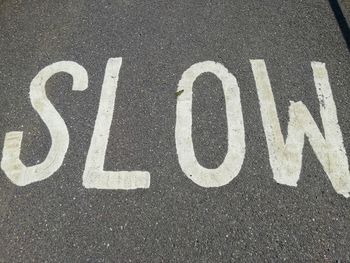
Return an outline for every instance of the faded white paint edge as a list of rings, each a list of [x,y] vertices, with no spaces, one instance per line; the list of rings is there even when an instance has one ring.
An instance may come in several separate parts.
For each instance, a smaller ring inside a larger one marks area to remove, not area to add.
[[[304,143],[304,136],[306,135],[318,159],[322,165],[336,192],[346,197],[349,197],[350,187],[350,178],[348,160],[344,147],[342,135],[338,122],[336,107],[333,97],[328,77],[328,73],[324,63],[316,62],[311,62],[316,90],[320,104],[320,113],[324,130],[325,136],[322,135],[310,113],[306,107],[302,102],[291,102],[289,109],[290,120],[288,126],[288,134],[285,142],[281,130],[271,86],[264,60],[250,60],[257,88],[263,124],[267,142],[270,162],[273,172],[275,180],[279,183],[292,186],[296,186],[299,179],[302,163],[302,154]]]
[[[3,151],[3,157],[1,161],[1,167],[4,171],[7,177],[15,184],[19,186],[23,186],[46,179],[59,169],[62,164],[69,145],[69,136],[66,124],[49,100],[46,95],[45,86],[47,81],[56,73],[63,72],[70,74],[73,78],[72,90],[85,90],[88,86],[88,76],[86,70],[77,63],[69,61],[62,61],[50,65],[41,70],[32,81],[30,87],[30,97],[32,105],[48,128],[52,142],[49,152],[46,158],[42,163],[28,167],[23,164],[20,159],[21,146],[23,131],[8,132],[5,136]]]
[[[143,171],[104,171],[103,169],[108,141],[113,115],[117,87],[118,83],[119,73],[122,63],[122,58],[110,58],[107,64],[100,99],[98,112],[87,158],[83,175],[83,184],[85,188],[108,189],[126,189],[149,188],[150,184],[150,176],[149,172]]]
[[[206,61],[193,65],[183,73],[182,77],[178,85],[178,91],[184,90],[182,94],[178,96],[176,110],[176,124],[175,133],[176,147],[180,165],[183,171],[187,177],[197,184],[203,187],[219,187],[227,184],[238,175],[244,159],[245,153],[245,136],[239,88],[235,77],[221,64],[211,61]],[[192,137],[192,93],[193,83],[198,76],[204,72],[209,72],[215,75],[221,80],[225,98],[228,132],[228,150],[225,158],[223,162],[218,168],[212,169],[207,169],[199,164],[195,156]]]

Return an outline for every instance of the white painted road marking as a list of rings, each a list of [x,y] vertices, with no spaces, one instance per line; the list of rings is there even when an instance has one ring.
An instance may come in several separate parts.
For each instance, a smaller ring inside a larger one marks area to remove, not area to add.
[[[178,85],[178,91],[184,91],[177,99],[175,138],[177,151],[180,165],[187,177],[197,184],[203,187],[219,187],[227,184],[237,176],[244,160],[245,152],[245,134],[239,88],[235,77],[221,64],[211,61],[206,61],[193,65],[183,73]],[[350,186],[350,178],[348,160],[343,142],[342,134],[338,122],[336,108],[331,89],[325,64],[318,62],[311,62],[316,88],[320,104],[320,112],[325,133],[324,137],[303,102],[292,102],[289,109],[288,137],[284,140],[281,130],[273,94],[264,60],[251,60],[252,69],[257,88],[262,118],[269,154],[269,158],[275,180],[279,183],[292,186],[296,186],[300,176],[304,138],[306,134],[317,157],[321,163],[336,192],[349,198]],[[48,66],[41,70],[32,81],[30,87],[30,97],[32,105],[47,126],[53,143],[46,158],[42,163],[27,168],[20,160],[21,144],[23,133],[20,131],[8,132],[5,137],[1,167],[9,179],[18,186],[23,186],[46,179],[59,169],[62,164],[69,145],[69,134],[64,121],[46,96],[45,87],[46,83],[50,77],[59,72],[65,72],[73,76],[73,90],[85,90],[88,85],[88,76],[86,70],[75,62],[63,61]],[[97,116],[83,175],[83,184],[86,188],[109,189],[125,189],[150,188],[150,174],[146,171],[104,171],[103,169],[113,115],[120,68],[122,64],[122,58],[110,58],[107,64],[103,83]],[[226,156],[223,162],[218,168],[212,169],[205,168],[199,164],[195,156],[192,137],[192,93],[193,83],[199,75],[206,72],[212,73],[221,80],[225,98],[228,132],[228,148]]]
[[[257,88],[259,99],[264,129],[268,146],[270,163],[272,168],[275,180],[279,183],[292,186],[296,186],[299,179],[302,163],[302,152],[304,144],[304,136],[306,135],[317,157],[321,163],[336,192],[346,197],[349,197],[350,187],[350,178],[348,162],[343,142],[342,134],[338,122],[336,108],[328,78],[328,74],[324,63],[316,62],[311,63],[316,88],[320,104],[320,112],[325,133],[325,138],[323,137],[310,113],[306,107],[302,102],[291,102],[289,109],[290,120],[288,126],[288,135],[285,142],[281,131],[274,98],[271,87],[264,60],[251,60],[252,68]]]
[[[100,102],[94,130],[89,150],[83,175],[83,184],[86,188],[109,189],[126,189],[149,188],[150,184],[150,176],[149,172],[141,171],[120,171],[116,172],[103,170],[107,145],[112,121],[115,102],[116,92],[118,84],[119,73],[122,62],[122,58],[112,58],[108,60],[106,68],[104,80],[102,87]]]
[[[47,81],[56,73],[63,72],[70,74],[73,78],[73,84],[72,89],[82,91],[88,87],[88,76],[86,70],[77,63],[69,61],[61,61],[48,66],[41,70],[32,81],[30,87],[30,97],[33,108],[37,111],[41,118],[47,126],[51,136],[52,144],[46,159],[41,163],[30,167],[26,167],[19,158],[21,150],[21,144],[23,132],[19,131],[11,132],[7,133],[5,137],[1,167],[10,180],[16,185],[23,186],[46,179],[54,173],[62,164],[69,145],[69,136],[66,124],[49,100],[46,95],[45,86]]]
[[[239,87],[235,77],[221,64],[211,61],[206,61],[193,65],[183,73],[182,77],[178,85],[178,91],[184,90],[182,95],[178,97],[176,111],[176,126],[175,131],[176,147],[180,165],[187,177],[197,184],[203,187],[219,187],[227,184],[237,176],[241,168],[245,154],[245,137]],[[199,164],[195,156],[192,137],[192,93],[193,83],[198,76],[206,72],[212,73],[221,80],[225,98],[228,132],[228,148],[226,156],[222,164],[218,167],[214,169],[209,169],[204,167]]]

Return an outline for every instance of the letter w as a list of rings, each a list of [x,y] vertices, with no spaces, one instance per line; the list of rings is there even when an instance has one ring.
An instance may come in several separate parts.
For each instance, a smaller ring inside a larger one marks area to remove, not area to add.
[[[320,103],[320,113],[324,130],[324,137],[321,133],[306,106],[301,102],[291,102],[289,109],[289,115],[288,134],[285,142],[282,134],[272,91],[264,60],[250,60],[257,88],[259,99],[263,125],[267,141],[270,161],[275,180],[279,183],[292,186],[296,186],[299,179],[302,163],[302,154],[304,143],[304,137],[307,136],[312,147],[317,157],[322,165],[336,192],[346,197],[349,197],[350,187],[350,179],[348,159],[345,150],[341,131],[338,122],[336,108],[328,78],[328,74],[324,63],[316,62],[311,62],[314,78],[315,85]]]

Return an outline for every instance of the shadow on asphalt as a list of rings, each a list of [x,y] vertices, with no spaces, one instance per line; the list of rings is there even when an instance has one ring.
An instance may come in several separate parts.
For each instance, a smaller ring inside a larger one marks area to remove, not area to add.
[[[343,36],[346,42],[348,50],[350,51],[350,29],[346,19],[339,4],[338,0],[329,0],[330,5],[341,30]]]

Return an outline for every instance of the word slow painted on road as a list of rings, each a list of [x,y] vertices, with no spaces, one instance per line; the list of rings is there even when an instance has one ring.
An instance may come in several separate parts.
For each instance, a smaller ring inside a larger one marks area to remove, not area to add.
[[[178,94],[183,93],[177,97],[175,139],[179,163],[186,176],[196,184],[202,187],[219,187],[227,184],[238,175],[245,157],[245,134],[239,87],[235,78],[222,64],[211,61],[205,61],[193,65],[184,72],[178,84]],[[282,134],[270,81],[264,60],[250,60],[251,66],[257,89],[263,125],[267,143],[270,163],[275,181],[283,185],[296,186],[299,179],[302,165],[303,150],[305,135],[308,140],[336,192],[349,198],[350,186],[350,177],[348,160],[343,142],[342,132],[338,124],[337,112],[331,89],[325,63],[311,62],[315,86],[318,96],[324,135],[320,131],[306,106],[301,102],[291,102],[289,109],[288,135],[285,140]],[[6,133],[1,166],[7,177],[16,185],[23,186],[46,179],[58,170],[62,164],[69,145],[69,134],[66,124],[47,97],[45,89],[46,82],[55,74],[62,72],[70,74],[73,79],[72,90],[83,91],[88,88],[88,74],[82,66],[72,61],[61,61],[47,66],[35,76],[30,85],[30,98],[32,105],[48,128],[51,138],[51,147],[45,160],[41,163],[28,167],[24,165],[20,159],[22,131],[14,131]],[[83,184],[86,188],[109,189],[126,189],[149,188],[151,179],[148,171],[104,171],[105,157],[113,114],[119,74],[123,58],[110,58],[106,66],[97,116],[83,174]],[[197,77],[206,72],[212,73],[221,81],[225,99],[227,122],[228,149],[224,160],[220,166],[214,169],[208,169],[199,164],[195,156],[192,137],[192,86]]]

